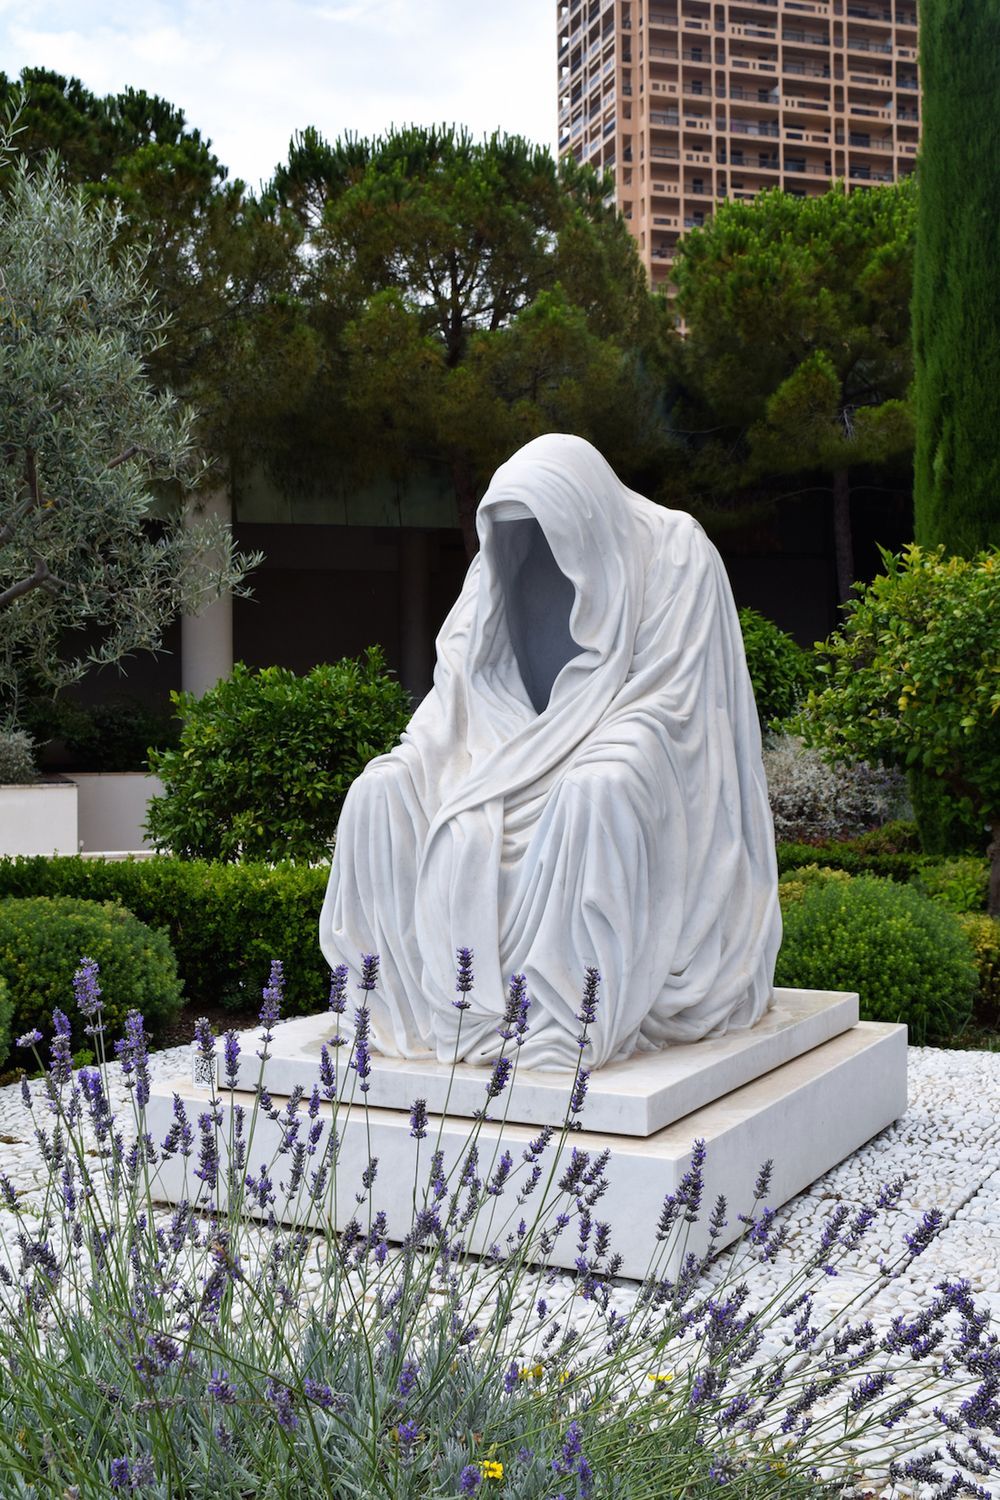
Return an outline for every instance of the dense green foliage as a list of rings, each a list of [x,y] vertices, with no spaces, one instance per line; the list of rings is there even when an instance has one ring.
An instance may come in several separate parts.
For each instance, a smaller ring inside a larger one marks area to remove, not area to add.
[[[322,860],[328,857],[345,795],[367,761],[393,747],[409,718],[411,704],[397,680],[386,670],[380,648],[370,647],[364,658],[320,665],[301,677],[286,668],[271,667],[255,672],[238,663],[231,675],[199,698],[181,692],[171,695],[183,723],[178,748],[153,751],[149,768],[163,779],[164,793],[149,805],[149,827],[157,845],[181,857],[221,860]]]
[[[230,1006],[243,1009],[256,1000],[275,953],[295,951],[296,963],[287,982],[286,1007],[291,1014],[308,1014],[324,1006],[330,973],[318,945],[318,917],[327,881],[327,869],[304,865],[218,864],[161,857],[137,860],[114,860],[40,857],[0,860],[0,897],[62,896],[122,904],[150,927],[165,929],[173,947],[187,1003],[200,1007]]]
[[[977,1016],[987,1024],[996,1027],[1000,1024],[1000,921],[978,912],[965,912],[958,915],[959,924],[971,948],[978,973],[978,989],[976,997]]]
[[[47,1032],[54,1007],[72,1011],[66,997],[72,994],[72,979],[83,957],[95,958],[101,969],[105,1019],[111,1034],[118,1037],[128,1010],[141,1007],[153,1028],[174,1016],[181,1006],[181,988],[175,956],[166,934],[143,923],[130,911],[112,902],[41,895],[0,900],[0,976],[8,988],[15,1035],[37,1027]],[[87,1046],[83,1017],[72,1015],[75,1046]]]
[[[229,531],[217,525],[186,522],[180,504],[166,504],[158,484],[167,483],[176,494],[198,476],[192,450],[192,419],[170,395],[154,392],[146,364],[162,341],[162,318],[143,282],[144,259],[138,252],[115,249],[120,222],[62,183],[57,158],[49,157],[33,170],[0,139],[0,163],[9,178],[0,197],[0,264],[3,268],[3,297],[0,301],[0,419],[4,461],[0,468],[0,719],[15,720],[27,696],[54,692],[96,664],[116,663],[138,649],[156,650],[179,607],[197,608],[242,580],[251,560],[236,554]]]
[[[973,856],[962,856],[940,860],[928,861],[916,876],[915,884],[923,893],[940,901],[952,911],[958,913],[984,913],[988,904],[989,868],[985,858]]]
[[[840,597],[846,597],[855,578],[850,518],[852,471],[905,478],[912,446],[912,424],[907,398],[911,372],[909,303],[916,204],[912,182],[846,194],[840,187],[821,195],[798,198],[775,189],[747,201],[720,202],[708,224],[682,237],[673,273],[687,336],[673,351],[682,394],[673,414],[676,425],[688,433],[690,449],[689,492],[702,507],[714,493],[720,506],[749,491],[810,493],[833,505]]]
[[[74,771],[125,772],[146,770],[149,747],[168,748],[176,744],[179,736],[179,724],[166,713],[135,699],[116,698],[92,706],[61,699],[51,702],[36,702],[28,705],[24,717],[38,745],[55,740],[65,747],[67,766]]]
[[[905,883],[909,881],[929,863],[928,857],[918,851],[869,849],[863,846],[862,839],[814,843],[778,842],[777,855],[779,875],[810,865],[841,870],[851,874],[869,874]]]
[[[12,1041],[12,1031],[11,1024],[13,1013],[13,1006],[6,983],[0,976],[0,1068],[4,1065],[9,1054]]]
[[[863,1019],[907,1023],[911,1044],[922,1045],[952,1039],[969,1018],[977,988],[977,972],[967,940],[954,914],[912,887],[865,876],[852,879],[828,878],[816,880],[784,905],[784,936],[776,967],[775,982],[781,986],[858,991]]]
[[[822,648],[826,686],[811,694],[799,724],[805,739],[837,756],[919,769],[940,779],[971,813],[993,827],[990,912],[1000,916],[1000,633],[1000,552],[994,549],[966,559],[910,546],[901,558],[883,554],[885,571],[851,600],[843,627]]]
[[[759,717],[763,726],[785,719],[798,707],[815,680],[812,658],[795,640],[766,617],[751,608],[743,608],[738,612],[747,662]]]
[[[915,535],[921,546],[947,545],[947,550],[968,555],[1000,543],[1000,283],[997,276],[996,227],[1000,212],[996,166],[1000,153],[1000,12],[995,5],[959,5],[953,0],[922,0],[920,16],[921,114],[920,187],[913,303],[916,439],[915,467]]]

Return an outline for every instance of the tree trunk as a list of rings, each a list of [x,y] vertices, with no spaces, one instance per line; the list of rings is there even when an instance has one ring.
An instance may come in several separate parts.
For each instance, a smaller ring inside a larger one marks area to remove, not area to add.
[[[990,861],[990,872],[988,902],[988,909],[989,915],[996,919],[1000,920],[1000,820],[993,820],[990,825],[992,838],[987,850],[987,854]]]
[[[855,580],[850,504],[850,491],[849,470],[836,470],[833,476],[833,521],[838,600],[842,606],[850,598],[852,585]]]
[[[462,532],[467,559],[471,562],[479,550],[478,537],[475,524],[477,507],[476,486],[471,466],[464,457],[455,457],[452,462],[452,479],[456,497],[459,522]]]

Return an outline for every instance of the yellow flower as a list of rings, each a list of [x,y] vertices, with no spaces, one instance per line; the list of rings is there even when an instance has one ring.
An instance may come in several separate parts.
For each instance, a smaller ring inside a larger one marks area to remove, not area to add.
[[[521,1367],[518,1372],[518,1379],[525,1380],[533,1378],[537,1380],[541,1379],[544,1372],[543,1367],[539,1362],[533,1365]]]
[[[493,1460],[486,1460],[481,1463],[480,1468],[483,1479],[502,1479],[504,1471],[502,1462]]]
[[[673,1380],[674,1376],[672,1372],[664,1373],[651,1373],[647,1375],[648,1380],[657,1385],[667,1384]]]

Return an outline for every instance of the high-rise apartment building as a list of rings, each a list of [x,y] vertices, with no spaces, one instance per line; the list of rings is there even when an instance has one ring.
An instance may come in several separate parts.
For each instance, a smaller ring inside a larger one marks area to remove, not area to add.
[[[705,222],[718,198],[750,198],[771,185],[799,195],[822,192],[837,178],[851,188],[896,180],[914,168],[919,132],[916,0],[598,0],[558,0],[559,151],[614,172],[618,205],[631,227],[654,285],[666,284],[677,238],[686,230]]]

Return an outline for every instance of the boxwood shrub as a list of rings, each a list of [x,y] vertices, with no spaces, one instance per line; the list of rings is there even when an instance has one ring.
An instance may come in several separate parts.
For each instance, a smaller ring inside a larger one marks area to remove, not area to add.
[[[307,1014],[324,1006],[330,977],[318,944],[318,923],[328,869],[304,865],[220,864],[158,856],[145,859],[107,860],[72,857],[0,860],[0,896],[68,896],[120,903],[149,925],[166,930],[174,949],[187,1001],[199,1007],[256,1005],[273,957],[283,958],[286,972],[286,1013]]]
[[[969,1019],[977,989],[977,971],[969,943],[957,917],[913,887],[863,875],[852,880],[812,878],[796,898],[784,902],[784,937],[776,968],[775,983],[781,986],[858,991],[863,1019],[907,1023],[911,1044],[922,1045],[952,1040]]]
[[[762,725],[766,727],[791,715],[817,680],[813,656],[798,645],[794,639],[765,616],[750,608],[742,608],[739,614],[745,652],[758,712]]]
[[[181,986],[175,957],[166,934],[147,925],[119,904],[66,897],[37,896],[0,900],[0,974],[9,992],[15,1036],[37,1027],[47,1034],[51,1028],[51,1013],[56,1006],[66,1012],[72,1022],[74,1046],[85,1047],[84,1020],[72,1005],[74,974],[83,956],[93,957],[100,967],[105,1022],[112,1037],[120,1036],[126,1012],[134,1008],[143,1012],[154,1037],[158,1023],[169,1020],[181,1008]]]

